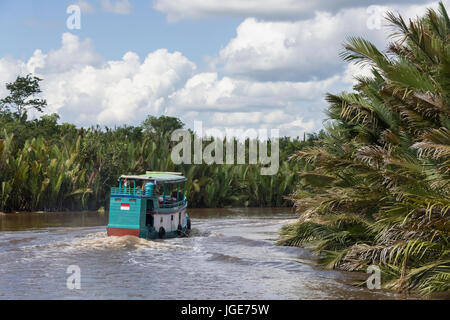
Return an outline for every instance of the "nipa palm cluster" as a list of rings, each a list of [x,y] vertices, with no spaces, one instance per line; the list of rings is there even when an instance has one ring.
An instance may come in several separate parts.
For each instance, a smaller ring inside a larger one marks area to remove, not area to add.
[[[405,292],[414,290],[426,295],[450,289],[450,99],[450,20],[442,2],[438,11],[429,10],[424,17],[406,21],[400,16],[389,12],[388,20],[393,32],[387,51],[381,51],[368,41],[361,38],[349,38],[341,55],[346,61],[371,68],[371,76],[358,77],[353,92],[327,96],[329,104],[328,113],[330,119],[325,136],[313,147],[295,154],[294,158],[311,163],[316,168],[301,174],[299,187],[291,196],[300,215],[300,221],[281,230],[280,245],[307,245],[315,249],[322,264],[330,268],[365,271],[369,265],[378,265],[382,270],[383,286]]]

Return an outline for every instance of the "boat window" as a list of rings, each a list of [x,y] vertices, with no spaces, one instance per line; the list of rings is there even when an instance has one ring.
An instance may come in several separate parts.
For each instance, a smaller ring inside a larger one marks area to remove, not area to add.
[[[171,215],[171,221],[175,220],[174,219],[174,217],[175,216]]]
[[[161,217],[160,222],[162,225],[163,221],[163,217]]]

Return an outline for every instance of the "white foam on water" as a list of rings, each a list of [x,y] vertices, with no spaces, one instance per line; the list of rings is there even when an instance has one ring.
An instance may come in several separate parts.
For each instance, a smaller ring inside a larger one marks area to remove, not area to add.
[[[75,251],[79,250],[86,251],[96,250],[100,251],[105,250],[126,250],[149,249],[156,250],[185,249],[185,247],[164,242],[160,240],[149,240],[131,236],[114,237],[116,236],[107,237],[106,232],[99,232],[95,233],[89,234],[83,236],[83,239],[74,241],[62,241],[25,247],[22,248],[27,249],[40,249],[49,250],[58,249],[58,251]]]
[[[184,247],[177,245],[170,244],[163,241],[157,240],[149,240],[131,236],[113,237],[104,236],[102,237],[88,239],[72,242],[69,244],[73,247],[77,247],[90,250],[102,250],[106,249],[110,250],[133,249],[152,249],[156,250],[177,249],[184,249]]]

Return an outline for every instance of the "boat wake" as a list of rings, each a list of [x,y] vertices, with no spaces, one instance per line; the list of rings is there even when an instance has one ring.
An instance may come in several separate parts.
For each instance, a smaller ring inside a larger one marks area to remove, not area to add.
[[[108,237],[105,232],[102,237],[92,238],[70,243],[71,246],[92,250],[123,250],[146,249],[162,250],[169,249],[184,249],[184,247],[177,245],[172,244],[159,240],[150,240],[139,238],[132,236],[112,237]]]
[[[171,249],[186,249],[182,246],[168,243],[161,240],[148,240],[132,236],[112,237],[108,237],[106,232],[100,232],[83,235],[81,240],[71,241],[60,241],[52,243],[29,246],[28,248],[32,248],[49,249],[56,248],[59,250],[70,251],[74,250],[89,251],[122,250],[126,250],[130,251],[140,249],[164,250]]]

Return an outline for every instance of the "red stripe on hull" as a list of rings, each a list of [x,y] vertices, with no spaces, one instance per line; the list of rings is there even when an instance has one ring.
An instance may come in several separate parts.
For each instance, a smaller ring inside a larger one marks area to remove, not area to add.
[[[133,236],[138,237],[139,235],[139,229],[132,229],[114,228],[107,228],[107,235],[110,236]]]

